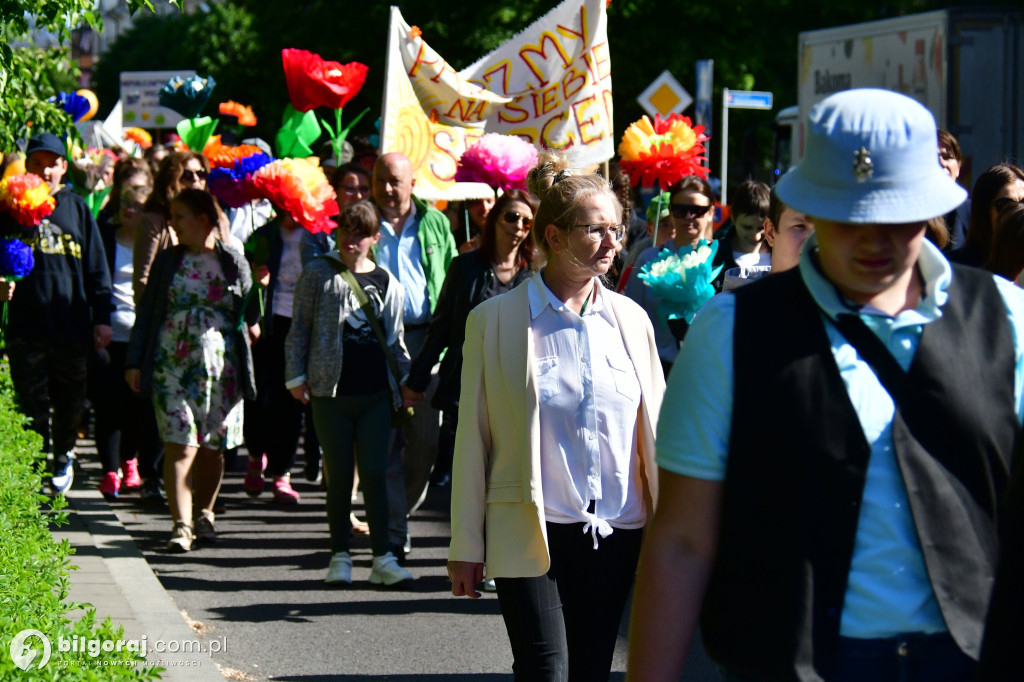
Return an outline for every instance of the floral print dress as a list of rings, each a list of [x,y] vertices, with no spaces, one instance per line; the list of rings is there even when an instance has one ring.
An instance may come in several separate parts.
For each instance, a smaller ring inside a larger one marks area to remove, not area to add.
[[[169,288],[165,320],[160,331],[153,373],[153,397],[160,436],[164,442],[222,450],[242,444],[243,416],[243,396],[238,381],[238,369],[242,356],[231,295],[216,254],[187,252]]]

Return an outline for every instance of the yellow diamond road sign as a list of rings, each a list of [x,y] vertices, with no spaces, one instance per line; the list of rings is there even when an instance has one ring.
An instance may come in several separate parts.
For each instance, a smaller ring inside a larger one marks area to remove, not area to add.
[[[693,102],[693,98],[686,90],[672,75],[669,71],[665,69],[640,95],[637,99],[640,104],[649,115],[660,114],[663,118],[673,113],[681,113]]]

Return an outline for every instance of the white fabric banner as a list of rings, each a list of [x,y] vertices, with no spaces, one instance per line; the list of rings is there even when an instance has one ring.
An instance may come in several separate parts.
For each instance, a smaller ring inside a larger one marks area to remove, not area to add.
[[[464,150],[487,132],[518,135],[541,148],[563,150],[577,167],[601,163],[614,155],[611,73],[605,0],[566,0],[507,43],[459,73],[423,40],[418,29],[407,24],[396,7],[391,9],[381,135],[381,152],[400,151],[409,157],[416,171],[416,195],[430,199],[445,198],[454,180],[458,160]]]

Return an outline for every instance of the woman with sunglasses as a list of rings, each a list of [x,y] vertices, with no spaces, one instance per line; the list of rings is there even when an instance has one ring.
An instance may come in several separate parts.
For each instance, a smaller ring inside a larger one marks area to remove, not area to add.
[[[661,299],[652,295],[642,279],[637,276],[643,266],[659,257],[664,249],[675,252],[684,247],[695,247],[700,240],[712,241],[713,236],[714,194],[709,182],[697,176],[686,176],[670,188],[670,222],[674,237],[659,247],[652,247],[643,252],[635,262],[633,273],[625,287],[624,294],[641,305],[647,312],[653,325],[658,350],[666,377],[678,353],[679,347],[688,325],[682,320],[668,320],[659,313],[658,308]],[[730,249],[729,244],[723,244],[715,255],[714,266],[721,265]],[[717,292],[721,289],[725,267],[719,277],[713,284]]]
[[[178,243],[176,235],[168,223],[171,201],[184,189],[206,190],[206,179],[210,169],[209,163],[205,156],[195,151],[174,152],[163,159],[154,181],[153,190],[143,207],[143,215],[141,223],[136,231],[133,255],[133,288],[136,304],[140,301],[149,276],[149,272],[157,253]],[[228,217],[218,208],[218,223],[215,227],[217,238],[225,245],[233,245]]]
[[[1001,163],[991,167],[981,174],[975,183],[971,197],[971,206],[969,226],[964,245],[949,254],[949,260],[958,263],[980,267],[984,265],[989,259],[994,240],[994,226],[998,212],[1008,204],[1024,200],[1024,170],[1011,164]]]
[[[489,212],[481,234],[480,249],[457,256],[449,267],[421,352],[414,361],[403,391],[409,402],[419,402],[430,381],[431,371],[443,352],[448,349],[440,366],[438,387],[430,404],[443,413],[438,455],[431,478],[432,483],[444,487],[450,480],[459,402],[463,344],[465,337],[466,320],[471,310],[484,301],[510,290],[529,278],[534,257],[534,244],[530,233],[537,202],[525,191],[511,190],[499,197]]]
[[[480,597],[475,588],[485,573],[494,578],[513,653],[515,680],[607,680],[623,609],[635,571],[643,529],[656,501],[654,430],[664,388],[651,325],[641,307],[601,285],[625,232],[620,205],[605,178],[569,168],[563,156],[545,151],[529,179],[531,191],[541,198],[532,229],[534,241],[547,259],[543,269],[518,288],[481,304],[468,315],[452,488],[452,533],[448,569],[454,596]]]

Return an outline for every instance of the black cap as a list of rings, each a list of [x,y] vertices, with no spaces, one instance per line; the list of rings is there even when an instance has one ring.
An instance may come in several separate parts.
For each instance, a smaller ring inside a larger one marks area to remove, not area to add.
[[[66,148],[63,142],[55,135],[51,133],[41,133],[29,139],[26,152],[26,157],[37,151],[45,151],[54,153],[61,157],[66,156]]]

